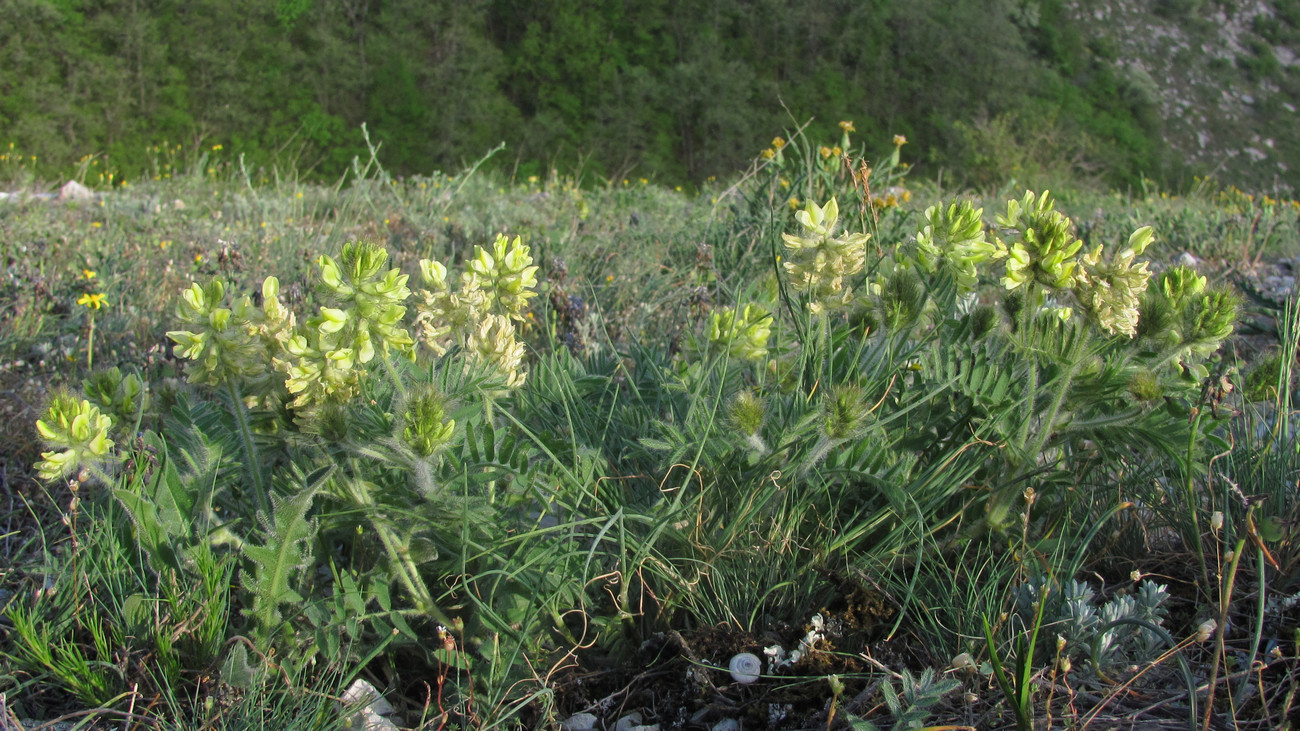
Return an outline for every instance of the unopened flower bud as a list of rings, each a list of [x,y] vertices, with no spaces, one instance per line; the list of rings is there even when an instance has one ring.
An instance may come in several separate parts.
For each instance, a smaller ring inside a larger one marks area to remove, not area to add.
[[[1217,628],[1217,622],[1212,618],[1206,620],[1199,625],[1196,637],[1197,642],[1206,642],[1212,637]]]

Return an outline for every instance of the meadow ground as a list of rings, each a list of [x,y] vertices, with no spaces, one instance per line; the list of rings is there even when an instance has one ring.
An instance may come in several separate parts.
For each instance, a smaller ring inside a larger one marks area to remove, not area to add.
[[[638,179],[586,185],[561,177],[505,181],[475,170],[395,180],[371,159],[333,186],[246,170],[231,156],[64,203],[23,193],[0,200],[0,600],[0,728],[32,729],[59,717],[85,728],[332,728],[344,721],[335,700],[359,677],[383,691],[401,728],[547,727],[629,719],[663,728],[837,728],[1004,727],[1281,728],[1296,716],[1300,505],[1292,398],[1300,205],[1204,183],[1189,193],[1057,191],[1056,214],[1020,188],[964,196],[909,182],[896,150],[870,169],[798,139],[777,147],[744,175],[685,193]],[[726,671],[739,653],[753,653],[761,678]]]

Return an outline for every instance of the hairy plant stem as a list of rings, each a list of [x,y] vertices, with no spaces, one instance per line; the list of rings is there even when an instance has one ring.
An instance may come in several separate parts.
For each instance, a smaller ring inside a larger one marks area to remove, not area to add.
[[[1040,426],[1040,433],[1035,441],[1033,449],[1025,453],[1033,460],[1037,461],[1053,431],[1053,427],[1079,366],[1077,362],[1071,363],[1064,376],[1064,382],[1057,388],[1050,407]],[[1027,424],[1030,419],[1026,419]]]
[[[386,347],[383,350],[381,361],[388,375],[399,398],[405,398],[407,392],[402,377],[392,362],[391,356]]]
[[[482,393],[483,404],[484,424],[489,428],[494,428],[494,412],[495,401],[487,392]],[[496,506],[496,492],[497,480],[491,480],[485,486],[489,505]]]
[[[371,525],[380,539],[389,558],[390,565],[414,603],[418,612],[431,617],[445,626],[449,627],[453,624],[446,614],[437,606],[420,575],[417,567],[407,551],[403,549],[394,533],[377,512],[375,502],[364,482],[354,479],[349,490],[354,499],[365,509]]]
[[[380,538],[401,582],[411,596],[418,611],[432,617],[441,624],[450,627],[452,623],[445,613],[437,606],[419,574],[418,570],[407,551],[401,549],[392,533],[381,521],[372,519],[372,524]]]
[[[87,357],[87,369],[92,371],[93,365],[95,322],[94,312],[90,312],[89,319],[87,345],[86,353]]]
[[[830,321],[830,314],[824,311],[818,315],[818,324],[819,354],[817,366],[817,381],[829,377],[830,369],[828,364],[832,362],[833,356],[831,352],[832,344]]]
[[[226,384],[231,404],[231,412],[236,424],[244,454],[245,467],[260,510],[269,518],[273,511],[270,495],[266,485],[246,409],[240,393],[239,386],[234,378],[227,378]]]
[[[1020,453],[1020,457],[1029,460],[1029,454],[1026,450],[1030,437],[1030,431],[1037,400],[1037,393],[1039,372],[1037,359],[1031,353],[1028,359],[1029,369],[1026,392],[1028,401],[1025,412],[1026,416],[1022,421],[1016,440]],[[1025,338],[1030,331],[1033,320],[1030,304],[1036,300],[1036,292],[1027,288],[1018,326],[1018,333],[1021,338]]]

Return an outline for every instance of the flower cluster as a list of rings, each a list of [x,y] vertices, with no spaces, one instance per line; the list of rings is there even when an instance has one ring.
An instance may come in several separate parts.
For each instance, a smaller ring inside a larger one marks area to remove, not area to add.
[[[714,347],[726,351],[734,359],[756,361],[768,356],[767,343],[770,338],[772,318],[771,313],[761,307],[747,303],[739,313],[732,307],[723,307],[711,313],[709,325],[709,340]]]
[[[1006,212],[997,216],[998,226],[1019,232],[1019,236],[1008,245],[998,240],[999,254],[1005,249],[1006,263],[1002,285],[1010,291],[1034,282],[1056,290],[1069,290],[1075,285],[1075,270],[1079,263],[1076,256],[1084,244],[1070,234],[1071,221],[1056,210],[1048,192],[1038,196],[1028,190],[1021,201],[1009,200]]]
[[[87,400],[79,400],[65,393],[56,396],[47,411],[45,418],[36,422],[38,432],[50,450],[42,453],[43,460],[35,465],[40,477],[47,480],[69,477],[81,467],[97,465],[107,459],[113,443],[108,434],[113,424],[112,419]]]
[[[402,432],[403,441],[422,458],[431,456],[451,440],[456,424],[455,420],[447,418],[446,407],[442,394],[431,388],[427,388],[410,400],[404,414],[405,425]]]
[[[523,320],[528,300],[536,295],[537,278],[535,266],[528,247],[522,244],[519,236],[509,241],[505,235],[498,235],[490,252],[481,247],[475,246],[475,255],[468,265],[467,275],[477,280],[487,296],[487,306],[497,305],[501,314],[513,320]]]
[[[1147,262],[1134,263],[1135,258],[1141,255],[1154,238],[1152,228],[1148,226],[1137,230],[1129,237],[1127,245],[1108,261],[1102,259],[1103,246],[1098,244],[1080,259],[1082,265],[1076,279],[1076,297],[1080,303],[1093,317],[1100,328],[1111,334],[1122,334],[1131,337],[1136,335],[1141,296],[1147,289],[1150,273],[1147,269]]]
[[[131,423],[149,407],[149,396],[145,384],[139,376],[133,373],[124,375],[118,367],[114,366],[108,370],[96,372],[83,381],[83,392],[90,402],[111,416],[115,423]]]
[[[191,329],[169,331],[166,336],[175,342],[174,353],[191,361],[187,366],[188,381],[215,386],[230,382],[241,384],[246,392],[261,392],[271,385],[267,343],[275,341],[286,325],[286,314],[275,298],[279,286],[272,277],[264,283],[264,294],[270,291],[270,309],[257,310],[248,296],[240,297],[229,307],[223,307],[226,285],[216,277],[205,286],[194,284],[184,291],[176,309],[176,317]]]
[[[917,233],[912,257],[920,269],[932,274],[942,266],[946,266],[952,271],[961,291],[970,292],[978,283],[978,265],[997,256],[999,248],[986,240],[982,217],[983,209],[975,209],[969,201],[963,201],[960,205],[955,203],[948,206],[931,206],[925,212],[926,225]]]
[[[191,361],[187,367],[190,381],[213,386],[231,384],[243,395],[259,398],[283,382],[294,409],[310,409],[348,399],[358,392],[363,376],[361,366],[394,354],[415,358],[415,339],[405,326],[408,275],[388,266],[388,251],[374,243],[348,242],[337,259],[321,256],[318,311],[299,326],[293,313],[280,302],[278,280],[269,276],[263,284],[260,310],[247,295],[224,307],[225,284],[217,278],[204,287],[196,284],[184,292],[176,316],[189,328],[169,332],[177,354]],[[455,293],[447,281],[447,268],[438,262],[421,261],[421,282],[414,325],[419,339],[440,356],[455,344],[472,360],[492,367],[512,389],[523,383],[524,346],[516,339],[514,321],[524,319],[529,300],[535,296],[536,270],[527,247],[500,235],[489,250],[478,247]]]
[[[389,255],[380,245],[364,242],[350,242],[344,245],[339,261],[323,255],[319,260],[322,271],[319,293],[326,303],[283,343],[283,355],[272,360],[276,368],[285,375],[285,387],[294,398],[293,407],[302,408],[349,398],[358,391],[361,375],[354,367],[371,362],[381,351],[386,358],[391,350],[413,357],[413,340],[401,324],[407,308],[401,304],[411,295],[406,283],[409,277],[395,268],[381,273]],[[279,310],[279,301],[267,296],[266,301]]]
[[[487,309],[487,295],[482,289],[477,278],[463,275],[459,292],[453,292],[447,280],[447,268],[438,261],[420,260],[422,289],[417,292],[422,301],[416,305],[415,325],[421,342],[439,355],[444,355],[455,341],[457,334],[464,333]]]
[[[525,349],[516,336],[515,321],[523,321],[528,301],[536,295],[536,270],[529,248],[517,237],[512,240],[499,235],[489,250],[476,246],[474,256],[460,277],[459,291],[452,291],[446,266],[436,261],[424,260],[420,262],[423,289],[419,291],[415,322],[421,342],[438,354],[445,354],[452,345],[459,345],[473,363],[488,366],[505,379],[507,388],[518,388],[527,377],[522,367]]]
[[[496,314],[485,314],[467,337],[465,350],[471,362],[491,367],[496,373],[504,378],[506,389],[514,389],[523,385],[527,375],[522,366],[526,348],[516,337],[516,328],[509,318]]]
[[[845,278],[862,271],[865,261],[865,246],[870,234],[852,233],[839,237],[834,234],[840,211],[836,199],[832,197],[823,208],[810,200],[804,209],[796,212],[796,219],[804,229],[804,235],[782,234],[789,257],[783,264],[794,289],[808,295],[808,309],[814,313],[843,308],[853,301],[852,288],[845,283]]]
[[[1209,357],[1232,332],[1241,300],[1230,288],[1208,288],[1206,278],[1188,267],[1178,266],[1165,271],[1154,286],[1147,290],[1140,306],[1141,317],[1138,334],[1152,339],[1169,352],[1197,377],[1204,378],[1208,373],[1204,366],[1194,362]]]
[[[349,316],[346,324],[339,332],[346,333],[342,339],[358,352],[360,362],[369,362],[374,354],[376,341],[386,354],[390,349],[413,356],[413,340],[401,324],[406,308],[400,304],[411,295],[407,286],[408,276],[394,268],[380,274],[388,259],[388,252],[380,245],[368,242],[353,242],[344,245],[339,263],[326,255],[320,258],[322,284],[320,290],[324,300]]]

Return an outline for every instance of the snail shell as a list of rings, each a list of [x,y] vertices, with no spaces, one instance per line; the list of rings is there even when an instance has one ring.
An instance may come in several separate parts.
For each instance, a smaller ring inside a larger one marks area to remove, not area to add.
[[[732,677],[737,683],[748,684],[755,682],[762,673],[762,663],[756,655],[747,652],[734,655],[729,662],[729,670]]]

